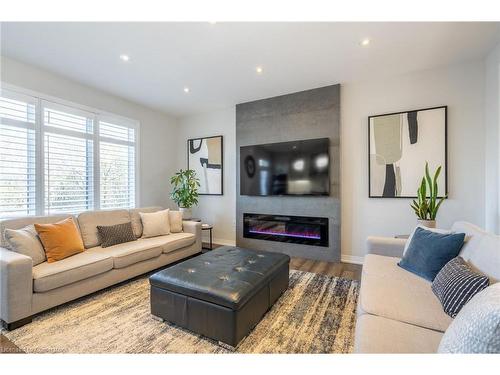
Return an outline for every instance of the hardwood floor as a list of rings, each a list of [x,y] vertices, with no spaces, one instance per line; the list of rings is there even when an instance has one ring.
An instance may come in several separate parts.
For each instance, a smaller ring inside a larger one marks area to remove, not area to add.
[[[327,275],[360,281],[361,279],[361,274],[362,266],[360,265],[337,262],[318,261],[301,258],[292,258],[290,265],[291,269]]]
[[[360,281],[362,266],[360,265],[337,262],[333,262],[319,261],[302,258],[291,258],[290,269],[315,273],[344,278]],[[0,334],[0,353],[22,353],[22,351],[13,343],[4,336]],[[214,245],[214,249],[221,245]],[[204,246],[208,246],[208,244],[203,244]]]

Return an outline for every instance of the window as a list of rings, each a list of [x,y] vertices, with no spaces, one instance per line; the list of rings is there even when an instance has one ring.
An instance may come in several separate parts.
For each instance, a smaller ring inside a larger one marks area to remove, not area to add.
[[[16,216],[31,215],[36,213],[36,184],[35,167],[36,163],[35,152],[35,120],[36,104],[33,98],[16,94],[12,92],[2,92],[0,99],[0,216]]]
[[[76,212],[94,209],[94,199],[93,184],[94,180],[93,167],[93,114],[74,110],[70,108],[62,108],[51,103],[43,102],[44,165],[45,201],[45,214]]]
[[[100,136],[100,142],[99,146],[100,152],[100,204],[101,208],[109,208],[116,207],[129,208],[135,206],[135,130],[132,128],[116,124],[105,122],[99,122]]]
[[[7,217],[64,213],[75,213],[95,209],[133,208],[136,204],[136,179],[138,123],[121,117],[61,104],[38,97],[21,94],[16,91],[3,89],[0,93],[0,217]]]

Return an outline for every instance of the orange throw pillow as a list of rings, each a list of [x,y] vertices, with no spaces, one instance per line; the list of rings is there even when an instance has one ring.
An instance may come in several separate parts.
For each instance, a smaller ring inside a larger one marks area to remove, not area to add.
[[[44,248],[47,258],[47,262],[50,263],[58,261],[84,251],[84,246],[78,230],[72,218],[69,218],[53,224],[33,224]]]

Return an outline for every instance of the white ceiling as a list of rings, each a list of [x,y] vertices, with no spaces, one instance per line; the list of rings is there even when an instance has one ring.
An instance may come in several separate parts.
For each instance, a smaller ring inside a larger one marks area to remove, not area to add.
[[[239,103],[322,86],[406,73],[483,57],[499,41],[500,23],[220,23],[212,24],[208,23],[2,23],[1,38],[3,55],[44,68],[85,84],[177,116],[203,112],[226,107]],[[361,47],[359,41],[367,37],[371,39],[369,47]],[[126,63],[119,59],[120,54],[130,55],[130,61]],[[260,65],[265,69],[262,75],[256,74],[255,68]],[[191,89],[188,95],[183,92],[185,85]]]

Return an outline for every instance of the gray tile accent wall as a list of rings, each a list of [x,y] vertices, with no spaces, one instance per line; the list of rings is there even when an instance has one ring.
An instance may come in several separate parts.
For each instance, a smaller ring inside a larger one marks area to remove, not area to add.
[[[236,184],[236,242],[238,246],[284,253],[293,256],[321,260],[340,261],[340,92],[340,84],[236,105],[236,165],[237,169]],[[257,197],[240,195],[240,167],[239,152],[240,146],[318,138],[330,137],[330,197]],[[243,216],[245,212],[254,213],[324,217],[329,217],[329,247],[313,246],[243,238]]]

